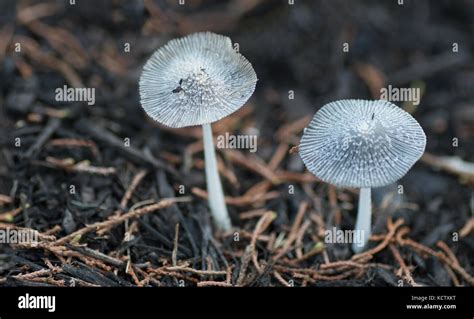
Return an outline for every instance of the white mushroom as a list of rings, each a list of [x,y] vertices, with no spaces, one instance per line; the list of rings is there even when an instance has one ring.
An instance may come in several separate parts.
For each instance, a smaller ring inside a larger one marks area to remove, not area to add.
[[[341,187],[361,188],[359,199],[358,215],[355,229],[362,232],[363,243],[353,243],[353,250],[358,253],[365,247],[371,232],[371,188],[384,186],[392,183],[403,177],[425,151],[426,137],[420,125],[411,115],[388,101],[340,100],[325,105],[316,113],[303,135],[299,148],[300,155],[307,168],[317,177],[326,182]]]
[[[179,128],[189,126],[202,125],[206,174],[210,210],[218,227],[227,230],[231,228],[230,221],[224,199],[221,182],[218,174],[211,126],[210,124],[223,118],[236,111],[243,106],[253,93],[255,89],[257,78],[253,68],[247,59],[233,49],[230,38],[209,32],[191,34],[182,38],[172,40],[155,52],[145,65],[139,83],[141,105],[149,116],[160,123],[175,128]]]

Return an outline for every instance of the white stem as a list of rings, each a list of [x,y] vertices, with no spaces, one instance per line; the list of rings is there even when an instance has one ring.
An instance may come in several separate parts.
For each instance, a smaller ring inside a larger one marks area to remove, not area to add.
[[[371,234],[371,188],[361,188],[359,196],[358,211],[357,219],[355,229],[355,236],[353,238],[359,239],[354,241],[352,247],[354,252],[358,253],[362,251],[366,245]]]
[[[223,230],[227,230],[231,229],[231,222],[228,214],[221,183],[217,168],[217,164],[214,146],[211,124],[202,124],[203,132],[203,137],[205,161],[205,166],[206,176],[209,207],[215,223],[217,227]]]

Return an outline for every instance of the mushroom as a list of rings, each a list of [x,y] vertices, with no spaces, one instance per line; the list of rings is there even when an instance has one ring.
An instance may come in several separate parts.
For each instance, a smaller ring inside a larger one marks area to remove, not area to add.
[[[384,186],[392,183],[403,177],[414,164],[423,154],[426,143],[426,137],[419,123],[408,113],[390,102],[381,100],[370,101],[362,100],[340,100],[325,105],[317,112],[303,134],[299,147],[299,153],[307,169],[321,180],[339,187],[360,188],[358,213],[355,230],[361,232],[362,243],[353,242],[352,248],[356,253],[362,251],[366,245],[371,232],[371,188]]]
[[[202,125],[207,186],[210,211],[213,216],[216,225],[223,230],[231,229],[231,224],[225,203],[221,182],[218,173],[211,124],[225,117],[241,108],[254,92],[257,80],[255,72],[250,62],[243,56],[234,50],[230,38],[209,32],[201,32],[188,35],[182,38],[172,40],[156,51],[145,64],[139,82],[139,88],[142,107],[150,117],[160,123],[173,128]]]

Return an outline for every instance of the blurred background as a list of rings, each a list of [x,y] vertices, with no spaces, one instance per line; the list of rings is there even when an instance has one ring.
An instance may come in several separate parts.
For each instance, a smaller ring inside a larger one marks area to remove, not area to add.
[[[357,191],[338,190],[319,182],[307,173],[298,155],[287,151],[298,144],[302,131],[316,111],[329,101],[346,98],[376,99],[380,97],[380,89],[389,86],[421,89],[421,103],[394,102],[419,120],[427,136],[427,154],[402,180],[403,194],[398,194],[397,184],[374,191],[375,231],[383,234],[388,217],[403,218],[414,239],[433,248],[440,239],[448,242],[464,266],[472,273],[474,241],[471,231],[474,211],[473,183],[474,141],[474,0],[420,0],[355,1],[341,0],[302,1],[262,0],[201,1],[185,0],[182,6],[177,0],[113,1],[16,1],[4,0],[0,5],[0,193],[4,195],[2,203],[3,221],[45,232],[59,225],[54,233],[60,237],[111,215],[118,206],[125,190],[140,168],[153,169],[136,192],[130,203],[176,193],[181,184],[201,202],[181,208],[189,225],[189,233],[209,234],[210,225],[202,191],[205,187],[199,127],[174,130],[161,127],[146,116],[139,105],[138,80],[143,64],[154,51],[171,39],[198,31],[211,31],[227,35],[239,45],[239,50],[253,65],[259,79],[254,95],[241,111],[214,125],[215,135],[226,132],[258,134],[258,151],[255,156],[242,152],[221,152],[220,162],[226,193],[235,200],[230,210],[235,225],[251,233],[258,219],[241,218],[242,214],[260,209],[276,211],[277,217],[270,229],[277,234],[288,232],[304,200],[326,225],[352,229],[357,205]],[[114,232],[115,240],[103,241],[90,238],[89,246],[119,256],[131,247],[135,261],[157,260],[172,248],[158,240],[154,231],[140,222],[141,235],[132,246],[121,243],[123,232]],[[416,255],[407,252],[408,263],[413,264],[421,281],[432,285],[456,284],[450,273],[430,259],[424,265]],[[55,89],[65,86],[95,88],[95,105],[77,102],[66,103],[55,101]],[[303,252],[310,251],[320,236],[319,224],[313,221],[303,238]],[[176,217],[171,212],[162,218],[157,229],[172,242]],[[351,255],[349,247],[332,247],[324,258],[345,259]],[[19,260],[0,270],[2,275],[15,273]],[[182,258],[191,258],[196,247],[187,242]],[[42,253],[25,251],[22,258],[38,261]],[[323,257],[305,259],[303,266],[310,267],[322,262]],[[373,275],[371,285],[387,284],[389,279]],[[349,283],[367,285],[367,276]],[[276,279],[260,280],[259,285],[270,285]],[[462,240],[454,241],[453,234],[462,231]],[[230,238],[220,238],[223,247],[228,247]],[[202,216],[203,220],[189,217],[189,212]],[[295,186],[295,194],[288,195],[289,185]],[[227,260],[241,256],[224,253]],[[257,200],[248,195],[252,193],[262,194]],[[70,194],[70,185],[75,185],[76,193]],[[133,149],[124,146],[128,138]],[[215,265],[223,265],[215,255]]]

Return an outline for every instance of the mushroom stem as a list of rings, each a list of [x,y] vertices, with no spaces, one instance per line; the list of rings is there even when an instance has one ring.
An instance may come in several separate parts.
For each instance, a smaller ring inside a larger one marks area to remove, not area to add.
[[[366,245],[371,234],[371,188],[361,188],[359,195],[358,214],[354,233],[358,235],[354,237],[362,241],[354,241],[352,247],[354,252],[358,253],[362,251]]]
[[[230,219],[228,214],[221,183],[217,168],[217,164],[213,139],[211,124],[202,124],[203,133],[203,137],[205,161],[205,166],[209,207],[215,223],[217,227],[223,230],[229,230],[231,227]]]

